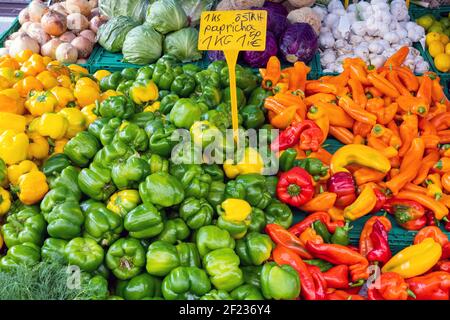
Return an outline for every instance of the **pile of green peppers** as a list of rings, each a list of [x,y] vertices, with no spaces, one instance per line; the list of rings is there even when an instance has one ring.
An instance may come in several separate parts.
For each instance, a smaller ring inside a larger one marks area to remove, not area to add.
[[[170,156],[175,143],[169,138],[176,128],[192,129],[198,122],[209,121],[205,128],[223,130],[230,127],[228,71],[224,61],[212,62],[205,71],[193,65],[179,65],[172,57],[164,56],[156,64],[111,74],[99,83],[103,91],[112,89],[124,92],[123,96],[112,96],[97,105],[96,112],[100,117],[85,131],[79,133],[66,144],[63,154],[54,155],[43,164],[42,170],[46,174],[50,189],[39,206],[14,206],[1,229],[8,251],[0,260],[0,270],[11,270],[20,263],[31,266],[42,260],[79,267],[83,275],[99,286],[104,294],[94,299],[200,299],[204,300],[217,299],[257,300],[262,299],[295,299],[301,291],[297,273],[289,266],[279,266],[269,260],[274,244],[263,230],[267,223],[277,223],[288,229],[292,222],[292,212],[288,206],[276,200],[275,193],[277,178],[254,174],[243,174],[230,181],[226,178],[221,166],[214,164],[178,164],[171,161]],[[248,69],[237,66],[237,76],[240,122],[244,128],[259,128],[266,122],[262,106],[267,93],[260,88],[260,80]],[[160,109],[154,112],[142,111],[147,106],[137,104],[127,92],[136,81],[153,81],[159,88]],[[222,215],[221,204],[229,198],[245,200],[251,207],[251,212],[244,222],[227,220]]]

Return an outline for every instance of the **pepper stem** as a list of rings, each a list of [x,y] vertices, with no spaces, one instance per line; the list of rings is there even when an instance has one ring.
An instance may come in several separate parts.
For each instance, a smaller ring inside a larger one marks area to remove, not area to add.
[[[408,289],[407,288],[407,292],[408,296],[413,297],[411,298],[416,299],[416,296],[412,290]]]
[[[365,281],[363,280],[365,279],[360,279],[356,282],[354,283],[350,282],[352,283],[349,283],[349,286],[353,288],[354,287],[359,287],[363,285]]]
[[[290,196],[296,196],[300,194],[302,190],[301,187],[295,184],[291,184],[287,187],[287,191]]]

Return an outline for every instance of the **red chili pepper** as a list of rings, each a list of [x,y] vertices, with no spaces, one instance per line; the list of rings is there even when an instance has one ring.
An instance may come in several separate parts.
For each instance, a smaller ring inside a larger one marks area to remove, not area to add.
[[[387,198],[385,194],[379,189],[375,188],[374,190],[375,196],[376,194],[377,201],[374,208],[370,211],[374,213],[380,211],[383,207],[387,200]]]
[[[331,176],[327,183],[327,187],[329,192],[337,193],[337,198],[335,204],[335,206],[343,208],[353,203],[356,199],[356,192],[355,183],[353,177],[350,173],[346,172],[337,172]]]
[[[304,169],[299,167],[294,167],[288,171],[280,174],[276,190],[278,199],[283,202],[296,207],[299,207],[310,200],[311,200],[314,194],[314,188],[311,175]]]
[[[316,300],[326,300],[327,283],[319,267],[315,266],[307,265],[307,268],[311,275],[313,279],[315,287]]]
[[[299,276],[302,285],[301,296],[306,300],[317,300],[316,289],[314,279],[307,266],[303,260],[293,251],[285,247],[281,246],[276,246],[272,253],[273,260],[279,265],[283,265],[285,264],[289,265],[296,270]]]
[[[349,288],[349,269],[347,265],[339,265],[333,267],[325,272],[323,272],[323,275],[326,281],[329,288],[341,289],[345,289]]]
[[[312,259],[312,255],[308,252],[306,250],[299,238],[292,234],[281,226],[277,224],[267,224],[265,228],[266,232],[276,244],[287,248],[293,251],[301,257],[305,259]]]
[[[345,225],[344,221],[331,221],[331,218],[328,213],[320,211],[322,212],[316,212],[309,215],[306,218],[289,228],[289,232],[297,236],[298,237],[302,233],[316,221],[319,220],[324,224],[325,224],[327,228],[330,233],[334,233],[337,227],[342,227]]]
[[[280,133],[271,144],[271,150],[274,151],[281,151],[294,146],[299,142],[301,131],[301,123],[293,123],[293,124],[281,132]]]
[[[425,213],[425,215],[427,220],[426,225],[429,226],[436,226],[437,224],[434,213],[432,211],[428,210]]]
[[[368,287],[368,300],[407,300],[409,295],[415,296],[408,290],[408,285],[405,281],[399,274],[392,272],[383,273],[380,277],[379,282],[380,287],[376,288],[375,284]]]
[[[390,249],[388,239],[388,235],[387,231],[382,223],[378,220],[374,223],[370,237],[373,245],[373,249],[369,252],[368,251],[367,257],[368,261],[373,262],[380,262],[383,264],[387,262],[392,256],[392,253]]]
[[[309,150],[316,151],[319,149],[321,141],[323,140],[323,135],[322,131],[314,121],[310,120],[305,120],[301,122],[293,124],[281,132],[275,140],[271,144],[271,151],[281,151],[294,146],[300,143],[300,149],[305,150]]]
[[[362,296],[355,294],[351,294],[345,291],[341,290],[339,290],[329,289],[327,293],[326,299],[329,300],[365,300]]]
[[[406,280],[407,284],[408,284],[410,289],[415,295],[417,300],[449,300],[450,296],[450,273],[439,271],[435,271],[437,272],[432,272],[425,275],[411,278]]]

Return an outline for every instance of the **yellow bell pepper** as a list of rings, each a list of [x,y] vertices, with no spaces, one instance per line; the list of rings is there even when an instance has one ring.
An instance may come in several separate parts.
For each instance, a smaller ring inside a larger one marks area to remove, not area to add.
[[[11,197],[10,193],[6,190],[4,188],[0,187],[0,216],[2,216],[6,214],[9,210],[11,206]],[[3,240],[0,235],[0,249],[1,249],[3,244]]]
[[[341,172],[347,172],[349,171],[344,167],[351,164],[357,164],[363,166],[379,171],[383,173],[387,173],[391,169],[390,161],[379,151],[367,146],[359,144],[350,144],[344,146],[336,151],[333,156],[331,160],[330,167],[332,173]]]
[[[54,140],[51,145],[51,152],[49,153],[54,154],[63,153],[64,151],[64,147],[67,143],[69,140],[66,138],[61,138],[63,139]]]
[[[95,104],[91,104],[82,108],[81,111],[85,118],[87,126],[88,126],[95,121],[98,117],[94,112],[96,106]]]
[[[95,101],[100,99],[100,90],[98,84],[91,79],[86,77],[83,77],[77,81],[74,91],[74,95],[77,100],[78,104],[82,107],[90,104],[95,103]]]
[[[23,63],[20,69],[22,71],[23,71],[26,76],[35,76],[45,70],[46,65],[43,59],[43,57],[38,54],[33,54],[28,60]]]
[[[46,176],[40,171],[33,171],[22,175],[19,178],[17,192],[18,197],[22,203],[27,205],[31,205],[36,203],[40,201],[45,195],[48,191],[48,185],[46,180]]]
[[[152,104],[146,107],[143,111],[146,112],[154,112],[158,110],[159,110],[160,106],[160,101],[157,101]]]
[[[43,85],[45,90],[49,90],[54,87],[58,85],[58,82],[56,78],[50,71],[46,70],[44,70],[36,76],[36,80],[37,78]]]
[[[32,132],[28,134],[29,140],[30,142],[28,150],[28,159],[44,159],[48,157],[50,148],[49,144],[47,139],[40,135],[36,132]]]
[[[46,66],[53,61],[51,57],[45,56],[43,56],[43,62],[45,66]]]
[[[236,164],[233,164],[233,161],[230,159],[225,161],[223,165],[224,172],[228,178],[233,179],[237,176],[241,174],[252,173],[262,173],[264,167],[264,163],[262,158],[258,151],[252,148],[245,148],[244,155],[243,159]]]
[[[349,220],[353,221],[369,213],[375,207],[377,200],[375,193],[372,187],[366,186],[359,195],[357,199],[349,206],[345,207],[344,212],[344,217]]]
[[[111,74],[111,72],[107,70],[97,70],[93,75],[93,77],[97,79],[97,81],[99,81],[103,78]]]
[[[0,75],[0,90],[8,89],[8,88],[12,87],[12,83],[6,78]]]
[[[8,180],[12,186],[18,185],[18,182],[21,175],[25,174],[32,171],[39,171],[39,170],[36,164],[32,161],[28,160],[24,160],[17,164],[9,166],[7,169]]]
[[[123,95],[123,93],[110,89],[106,91],[102,93],[101,92],[100,100],[101,102],[109,98],[109,97]]]
[[[72,64],[68,66],[68,67],[70,71],[76,74],[88,75],[89,73],[89,72],[86,68],[79,66],[81,65],[73,64]]]
[[[19,69],[20,65],[19,65],[18,61],[17,61],[9,56],[8,54],[7,56],[3,56],[1,60],[0,61],[0,67],[6,67],[14,69]]]
[[[64,108],[58,113],[62,115],[67,119],[68,123],[68,127],[66,132],[65,137],[70,138],[74,137],[77,133],[86,129],[86,120],[84,115],[79,109],[75,108]]]
[[[252,208],[248,202],[244,200],[240,199],[229,198],[222,202],[221,206],[224,210],[224,214],[222,216],[225,220],[230,221],[244,221],[248,218],[252,211]]]
[[[14,56],[15,60],[20,63],[24,63],[25,62],[33,55],[33,51],[27,49],[22,51],[21,51]]]
[[[390,272],[394,272],[405,278],[409,278],[424,274],[426,272],[432,268],[440,259],[442,252],[442,248],[440,244],[436,242],[431,238],[426,238],[425,240],[418,244],[410,246],[400,251],[394,256],[383,266],[382,271],[383,273]]]
[[[26,117],[17,114],[5,112],[0,112],[0,133],[4,132],[6,130],[12,130],[17,133],[24,132],[26,127],[27,122]]]
[[[49,137],[53,139],[60,139],[64,137],[68,128],[69,124],[66,118],[62,114],[56,113],[45,113],[40,117],[36,118],[30,123],[29,128],[29,132],[38,132],[40,135]]]
[[[17,163],[26,159],[28,151],[28,147],[29,143],[28,136],[24,133],[17,133],[13,130],[6,130],[0,134],[0,157],[9,165]]]
[[[5,112],[17,114],[23,114],[25,110],[23,101],[20,96],[17,90],[13,88],[8,88],[10,89],[5,89],[0,91],[0,110],[1,112]]]
[[[65,75],[61,75],[57,77],[58,84],[63,87],[70,89],[73,89],[73,85],[71,80],[69,76]]]
[[[115,193],[110,197],[107,203],[107,208],[113,212],[123,217],[127,214],[127,210],[129,211],[141,203],[141,199],[138,191],[133,189],[128,189],[126,190],[122,190]]]
[[[13,87],[14,88],[18,91],[20,96],[23,97],[28,98],[29,94],[33,91],[42,91],[44,87],[43,86],[41,82],[34,77],[30,76],[27,76],[27,77],[17,82]]]
[[[56,98],[51,92],[47,91],[43,91],[41,92],[37,92],[30,97],[25,103],[25,105],[31,114],[35,116],[40,116],[48,112],[53,112],[58,104],[58,102]]]
[[[158,88],[154,82],[150,80],[145,80],[147,81],[142,81],[140,82],[138,81],[133,84],[129,90],[129,94],[132,100],[137,104],[143,104],[150,101],[155,100],[158,98]]]
[[[7,67],[3,67],[1,68],[0,69],[0,76],[5,77],[3,78],[7,79],[11,86],[24,78],[24,74],[22,71]]]
[[[62,76],[66,76],[70,79],[70,75],[71,73],[69,68],[61,62],[59,61],[53,60],[46,64],[46,68],[53,76],[57,78],[57,79],[59,83],[59,77]]]
[[[71,89],[60,86],[54,86],[50,91],[55,97],[58,101],[58,105],[56,106],[55,111],[57,112],[67,107],[71,108],[76,107],[76,100]]]

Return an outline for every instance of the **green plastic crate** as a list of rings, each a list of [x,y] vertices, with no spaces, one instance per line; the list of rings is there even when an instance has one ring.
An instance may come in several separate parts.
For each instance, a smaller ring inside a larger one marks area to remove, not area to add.
[[[401,228],[392,216],[388,214],[388,218],[392,221],[392,228],[389,234],[389,243],[391,248],[393,252],[397,252],[413,243],[417,231],[409,231]],[[349,231],[350,240],[353,245],[358,245],[359,238],[362,230],[366,221],[373,215],[369,214],[352,223],[353,228]],[[329,138],[324,142],[325,149],[331,153],[335,153],[337,150],[343,146],[343,144],[333,138]],[[298,222],[305,218],[306,214],[305,212],[294,210],[294,222]],[[441,226],[441,228],[450,238],[450,232],[445,231]],[[385,212],[379,212],[375,215],[383,215]]]

